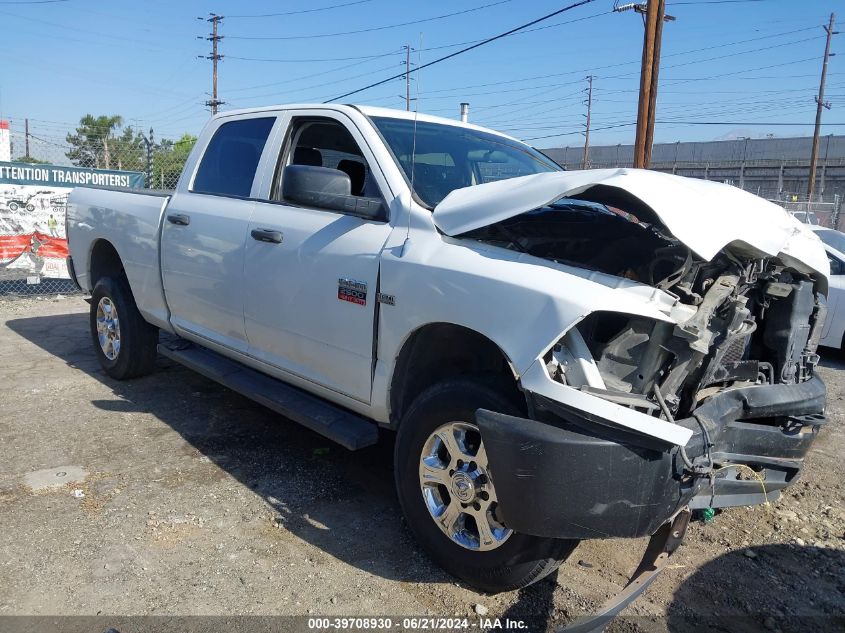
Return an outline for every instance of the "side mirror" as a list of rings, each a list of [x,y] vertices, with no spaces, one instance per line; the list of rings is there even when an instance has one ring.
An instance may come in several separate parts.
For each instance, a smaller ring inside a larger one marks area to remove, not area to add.
[[[384,206],[380,200],[351,195],[351,179],[345,172],[330,168],[302,165],[289,165],[284,168],[282,176],[282,196],[284,200],[301,205],[336,211],[368,219],[384,220]]]
[[[845,265],[838,259],[828,254],[831,275],[842,275],[845,271]]]

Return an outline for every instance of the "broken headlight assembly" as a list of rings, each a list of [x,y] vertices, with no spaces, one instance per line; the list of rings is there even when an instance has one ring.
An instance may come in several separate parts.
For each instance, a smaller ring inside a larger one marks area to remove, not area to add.
[[[756,261],[743,270],[737,266],[708,277],[697,285],[694,305],[679,303],[672,321],[661,321],[636,315],[605,311],[592,312],[568,331],[544,356],[547,371],[552,380],[598,397],[658,417],[688,416],[707,398],[730,388],[767,384],[797,384],[811,378],[818,359],[816,352],[825,313],[823,298],[816,293],[811,279]]]

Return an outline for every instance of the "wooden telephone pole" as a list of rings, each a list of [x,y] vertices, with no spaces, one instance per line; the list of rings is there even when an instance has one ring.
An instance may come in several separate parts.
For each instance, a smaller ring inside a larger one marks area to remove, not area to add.
[[[212,115],[217,114],[219,106],[226,103],[218,99],[218,61],[225,56],[218,54],[218,42],[224,37],[218,34],[218,25],[225,17],[210,12],[210,18],[197,18],[204,19],[212,24],[212,32],[208,37],[204,38],[212,42],[212,54],[208,56],[201,56],[199,57],[212,60],[212,98],[206,101],[205,105],[210,107]]]
[[[644,16],[644,34],[636,133],[634,151],[634,167],[646,168],[650,165],[654,133],[656,106],[663,25],[664,21],[673,21],[674,17],[665,14],[665,0],[647,0],[647,4],[635,3],[614,6],[614,11],[619,12],[631,9]]]
[[[648,95],[648,118],[643,149],[643,167],[648,168],[651,162],[655,122],[656,104],[662,39],[663,25],[665,18],[665,0],[658,0],[656,10],[657,14],[654,23],[654,38],[651,56],[651,64],[650,83]],[[651,12],[651,7],[649,7],[649,15]]]
[[[582,164],[582,169],[587,169],[589,166],[589,140],[591,120],[592,91],[592,87],[594,76],[590,75],[586,77],[588,82],[587,97],[587,101],[586,103],[587,107],[586,120],[585,139],[584,152]]]
[[[818,94],[815,98],[817,105],[814,133],[812,145],[808,183],[808,200],[811,201],[814,194],[818,155],[821,122],[823,109],[830,109],[831,105],[829,102],[825,102],[824,97],[825,85],[829,59],[833,54],[830,53],[830,48],[832,36],[838,33],[834,31],[835,18],[835,14],[831,13],[828,27],[824,27],[827,33],[826,44],[824,56],[819,90]]]

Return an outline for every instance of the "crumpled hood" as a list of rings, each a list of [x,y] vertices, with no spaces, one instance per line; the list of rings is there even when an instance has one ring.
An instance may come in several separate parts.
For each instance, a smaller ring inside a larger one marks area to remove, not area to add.
[[[565,197],[572,197],[626,208],[643,221],[660,224],[698,255],[709,261],[726,246],[735,242],[745,244],[766,255],[777,257],[785,264],[806,272],[814,272],[829,277],[829,263],[821,242],[815,234],[777,205],[733,186],[715,182],[676,176],[648,170],[624,168],[543,173],[493,182],[454,190],[434,208],[433,219],[437,227],[447,235],[456,236],[544,206]]]

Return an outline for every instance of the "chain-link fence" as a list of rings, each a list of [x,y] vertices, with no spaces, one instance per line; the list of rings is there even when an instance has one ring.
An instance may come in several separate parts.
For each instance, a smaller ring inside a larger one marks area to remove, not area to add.
[[[64,133],[59,132],[62,126],[51,127],[48,123],[36,123],[18,120],[9,120],[12,161],[111,170],[139,172],[145,176],[144,187],[156,189],[171,189],[175,187],[184,164],[196,140],[191,134],[183,134],[177,138],[170,138],[157,135],[154,129],[142,130],[119,124],[119,117],[97,117],[85,116],[74,130]]]
[[[116,184],[140,188],[173,189],[196,139],[188,134],[169,137],[121,123],[120,117],[86,116],[75,126],[20,120],[10,120],[11,162],[0,164],[0,297],[77,292],[63,264],[67,249],[65,230],[66,200],[71,188],[80,184]],[[844,229],[840,213],[841,199],[845,191],[845,158],[826,154],[820,162],[816,197],[809,203],[805,194],[789,192],[806,191],[807,166],[803,160],[746,160],[743,152],[743,160],[713,161],[679,161],[676,147],[673,161],[655,162],[652,168],[660,171],[729,183],[781,204],[803,222]],[[543,150],[566,168],[580,169],[580,147]],[[611,148],[603,148],[607,156],[599,156],[601,148],[594,148],[592,168],[629,165],[617,146],[613,157]],[[30,170],[29,175],[47,173],[49,179],[4,177],[4,165]]]
[[[81,185],[107,185],[137,188],[174,189],[196,138],[186,133],[175,139],[157,137],[153,129],[142,131],[131,126],[123,126],[119,118],[85,116],[72,131],[60,131],[62,126],[18,120],[9,121],[10,161],[0,163],[0,296],[28,296],[46,294],[68,294],[80,292],[71,280],[64,262],[67,252],[65,229],[66,201],[71,188]]]

